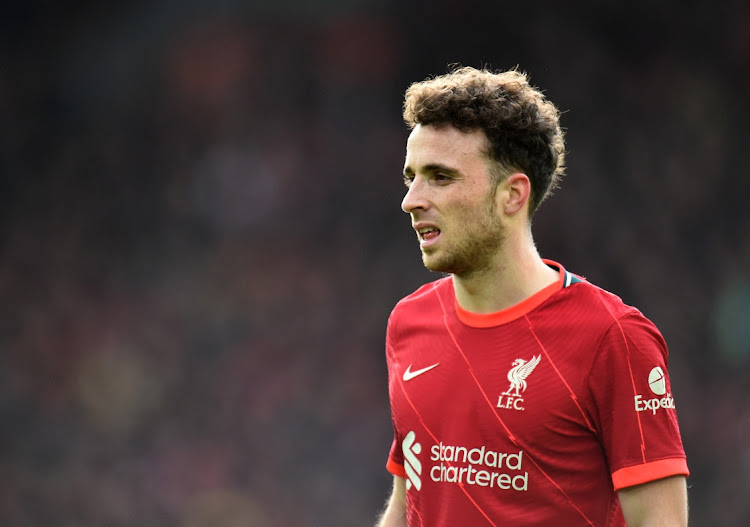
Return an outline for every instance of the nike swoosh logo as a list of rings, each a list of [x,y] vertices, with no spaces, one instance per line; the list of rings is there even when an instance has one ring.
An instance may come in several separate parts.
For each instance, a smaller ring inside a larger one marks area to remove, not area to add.
[[[408,381],[436,367],[440,364],[437,363],[430,366],[415,371],[411,371],[411,365],[407,368],[403,375],[403,380]]]

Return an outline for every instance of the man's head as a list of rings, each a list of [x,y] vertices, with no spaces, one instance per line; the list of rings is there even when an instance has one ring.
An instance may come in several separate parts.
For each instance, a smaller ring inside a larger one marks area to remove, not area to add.
[[[529,215],[533,214],[539,205],[557,184],[558,178],[563,174],[565,153],[563,134],[559,124],[559,113],[556,107],[546,99],[540,91],[529,85],[527,76],[515,70],[498,73],[464,67],[447,74],[413,84],[406,91],[403,115],[405,122],[412,129],[418,125],[451,126],[463,132],[482,130],[489,141],[487,156],[497,165],[491,170],[494,186],[513,172],[521,172],[527,175],[531,184],[531,195],[529,199]]]

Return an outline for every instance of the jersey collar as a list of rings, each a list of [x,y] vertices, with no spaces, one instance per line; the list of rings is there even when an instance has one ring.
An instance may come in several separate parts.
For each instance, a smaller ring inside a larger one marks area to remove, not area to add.
[[[580,280],[566,271],[562,265],[551,260],[543,259],[545,264],[560,271],[558,280],[515,305],[503,310],[492,313],[475,313],[466,310],[459,305],[457,299],[454,302],[457,315],[460,321],[471,327],[480,328],[487,328],[502,325],[525,315],[540,305],[556,292]]]

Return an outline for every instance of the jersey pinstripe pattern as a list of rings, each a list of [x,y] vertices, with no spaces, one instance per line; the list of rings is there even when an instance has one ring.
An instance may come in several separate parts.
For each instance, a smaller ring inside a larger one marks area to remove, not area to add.
[[[624,305],[617,297],[571,275],[555,262],[546,262],[560,270],[560,281],[508,311],[482,316],[466,313],[456,303],[450,277],[428,284],[397,304],[389,320],[386,344],[394,438],[387,465],[390,472],[408,479],[407,515],[410,526],[509,525],[624,526],[615,489],[687,471],[673,404],[649,402],[650,412],[637,410],[639,400],[657,401],[648,388],[649,371],[659,366],[666,372],[667,348],[657,329],[634,308]],[[404,379],[406,369],[418,370],[435,363],[439,365],[417,377]],[[409,436],[408,451],[414,466],[404,459],[404,439]],[[539,357],[531,369],[523,367],[534,357]]]

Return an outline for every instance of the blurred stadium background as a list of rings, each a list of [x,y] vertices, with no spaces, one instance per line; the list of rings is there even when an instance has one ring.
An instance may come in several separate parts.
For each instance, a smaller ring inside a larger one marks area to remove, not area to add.
[[[409,82],[445,72],[449,63],[504,68],[520,65],[563,111],[570,155],[563,187],[539,211],[534,227],[540,252],[635,304],[660,327],[670,345],[672,382],[691,470],[692,525],[746,526],[750,524],[750,182],[747,158],[750,147],[750,5],[745,1],[600,2],[585,8],[576,2],[484,3],[445,1],[156,0],[149,2],[5,2],[0,11],[0,524],[9,526],[121,526],[304,527],[371,525],[391,486],[384,465],[391,438],[383,348],[385,321],[395,301],[432,277],[423,270],[408,219],[399,209],[405,133],[400,117],[401,95]]]

